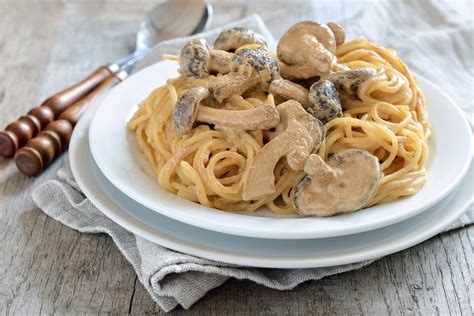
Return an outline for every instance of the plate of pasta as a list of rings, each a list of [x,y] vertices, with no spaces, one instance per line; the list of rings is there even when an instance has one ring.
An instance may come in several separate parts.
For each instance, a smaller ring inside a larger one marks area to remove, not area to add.
[[[102,101],[91,123],[89,137],[92,155],[103,175],[124,194],[146,207],[176,220],[210,230],[242,236],[283,239],[319,238],[345,235],[376,229],[407,219],[437,204],[451,192],[466,174],[472,157],[471,130],[461,111],[448,96],[425,80],[413,74],[394,50],[385,48],[362,37],[346,41],[343,28],[335,23],[322,24],[304,20],[291,26],[278,42],[276,51],[270,51],[262,36],[244,28],[234,28],[223,31],[211,46],[205,39],[193,39],[182,48],[179,55],[167,55],[168,60],[149,66],[120,84]]]

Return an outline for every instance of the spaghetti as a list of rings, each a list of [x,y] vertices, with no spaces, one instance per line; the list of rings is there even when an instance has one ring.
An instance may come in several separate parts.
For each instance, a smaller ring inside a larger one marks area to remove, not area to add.
[[[149,96],[140,103],[138,109],[128,123],[128,129],[134,132],[142,153],[150,165],[160,186],[164,189],[179,196],[206,206],[229,211],[254,211],[265,205],[277,214],[294,214],[290,194],[295,184],[303,177],[304,172],[291,170],[284,159],[280,159],[274,171],[276,191],[269,196],[255,201],[244,201],[242,197],[243,179],[260,149],[277,134],[276,130],[232,131],[216,130],[206,124],[195,124],[190,133],[184,136],[177,135],[173,129],[172,113],[179,96],[189,89],[198,86],[207,87],[207,80],[179,77],[150,92]],[[358,91],[358,100],[342,99],[343,116],[329,121],[325,126],[327,130],[326,138],[317,153],[325,160],[331,155],[349,148],[363,149],[379,158],[383,172],[381,187],[369,205],[392,201],[404,196],[415,194],[423,185],[427,179],[425,167],[429,152],[427,142],[430,132],[424,105],[424,97],[415,79],[401,59],[397,57],[393,50],[382,48],[361,37],[338,46],[336,53],[338,62],[352,68],[369,67],[385,74],[381,79],[364,82]],[[219,106],[224,109],[235,110],[251,109],[265,105],[276,106],[272,95],[261,91],[252,91],[240,96],[232,96]]]

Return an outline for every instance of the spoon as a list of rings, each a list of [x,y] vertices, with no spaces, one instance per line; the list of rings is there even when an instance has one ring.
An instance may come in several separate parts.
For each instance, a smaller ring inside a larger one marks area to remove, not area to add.
[[[156,43],[163,40],[195,34],[208,28],[211,22],[213,13],[211,4],[206,4],[203,0],[182,0],[178,1],[166,1],[155,6],[146,14],[137,32],[134,50],[131,54],[119,59],[113,63],[101,66],[81,81],[54,95],[45,100],[40,106],[33,109],[26,115],[21,117],[16,121],[8,125],[5,130],[0,132],[0,156],[7,158],[13,157],[17,149],[23,146],[59,116],[64,110],[84,97],[108,77],[119,72],[122,68],[131,69],[137,61],[141,59]]]
[[[135,48],[133,53],[118,60],[116,63],[121,67],[125,65],[133,65],[140,59],[157,43],[164,40],[198,33],[208,28],[212,21],[213,11],[212,6],[206,3],[202,0],[181,0],[177,1],[169,1],[159,4],[146,14],[144,19],[141,23],[136,36]],[[195,14],[195,12],[203,12],[200,14]]]

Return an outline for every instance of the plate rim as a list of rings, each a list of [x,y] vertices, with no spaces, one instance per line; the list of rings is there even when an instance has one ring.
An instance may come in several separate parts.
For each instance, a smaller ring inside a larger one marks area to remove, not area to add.
[[[123,219],[116,213],[116,209],[104,207],[97,199],[96,194],[106,192],[90,191],[83,178],[84,174],[81,170],[81,164],[87,163],[90,167],[90,161],[76,157],[81,153],[81,141],[87,142],[87,131],[81,130],[81,126],[86,125],[89,118],[85,117],[78,124],[72,136],[70,148],[70,160],[72,172],[79,186],[95,206],[105,215],[122,227],[148,240],[169,248],[187,253],[191,252],[200,257],[240,265],[268,268],[306,268],[325,267],[360,262],[384,256],[410,247],[420,243],[439,233],[458,219],[473,202],[472,196],[470,202],[467,198],[462,207],[456,208],[450,207],[450,203],[461,203],[456,197],[460,190],[456,192],[449,202],[443,209],[448,209],[447,213],[440,211],[436,214],[440,216],[444,215],[444,221],[438,221],[434,219],[428,219],[427,222],[434,221],[435,225],[429,226],[428,230],[423,230],[421,234],[415,235],[411,239],[405,235],[398,238],[406,241],[397,243],[396,238],[375,247],[378,249],[367,250],[344,260],[338,261],[329,257],[320,258],[310,257],[306,258],[298,257],[277,258],[273,257],[267,258],[260,258],[256,255],[235,254],[217,250],[205,250],[203,246],[196,245],[186,246],[180,240],[169,236],[168,240],[159,237],[160,232],[155,230],[136,219],[132,219],[132,223],[124,223]],[[84,151],[90,155],[90,148],[85,147]],[[122,210],[129,218],[133,217],[126,212]],[[217,235],[222,233],[211,231]],[[341,238],[349,238],[347,235]]]
[[[100,115],[95,115],[90,125],[89,141],[92,154],[100,170],[108,180],[123,193],[146,207],[175,220],[206,229],[228,234],[258,238],[301,239],[323,238],[347,235],[379,228],[405,220],[426,210],[438,203],[451,193],[468,171],[472,158],[472,135],[469,133],[469,156],[459,174],[453,178],[448,187],[443,187],[440,194],[435,197],[428,203],[409,212],[395,214],[390,217],[383,217],[375,222],[364,223],[348,228],[327,231],[309,230],[300,230],[296,231],[284,230],[274,231],[267,225],[272,225],[272,221],[292,220],[296,226],[300,220],[305,222],[308,218],[267,218],[217,211],[213,215],[213,219],[203,221],[201,216],[210,210],[203,210],[201,205],[195,204],[195,213],[170,211],[162,206],[158,207],[150,200],[137,199],[129,190],[128,186],[124,184],[122,180],[114,176],[113,172],[109,170],[105,161],[99,157],[97,152],[98,148],[93,137],[95,129],[99,128],[101,119]],[[462,120],[456,123],[470,131],[469,123],[463,112],[447,94],[436,86],[421,76],[417,76],[420,82],[441,94],[446,98]],[[162,65],[176,66],[174,62],[163,61],[151,65],[130,77],[128,81],[146,71],[151,72],[157,72]],[[254,221],[253,225],[235,224],[234,219],[241,221]],[[103,99],[97,110],[100,111],[102,104],[107,104]]]

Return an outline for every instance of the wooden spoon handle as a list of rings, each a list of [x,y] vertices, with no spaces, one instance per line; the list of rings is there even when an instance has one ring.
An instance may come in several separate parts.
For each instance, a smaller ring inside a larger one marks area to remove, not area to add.
[[[59,119],[48,124],[44,131],[40,132],[37,136],[29,140],[25,146],[17,150],[15,157],[15,163],[20,172],[28,176],[35,176],[39,174],[50,165],[53,160],[68,146],[75,125],[86,109],[88,104],[92,103],[106,91],[121,81],[123,77],[119,78],[120,74],[116,76],[110,76],[106,79],[95,89],[82,99],[72,105],[59,116]]]
[[[113,65],[100,67],[81,81],[58,93],[45,100],[42,105],[33,109],[26,115],[21,117],[16,121],[8,125],[4,131],[0,132],[0,156],[7,158],[13,157],[16,150],[24,145],[30,139],[36,135],[42,130],[60,114],[72,104],[83,97],[98,85],[106,78],[119,69],[113,63]]]

